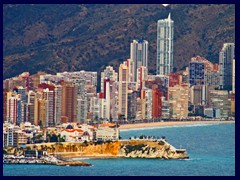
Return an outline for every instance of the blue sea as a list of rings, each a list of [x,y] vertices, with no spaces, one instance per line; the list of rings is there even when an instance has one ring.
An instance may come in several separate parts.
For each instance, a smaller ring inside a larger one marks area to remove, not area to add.
[[[165,136],[168,142],[177,148],[182,148],[186,149],[190,158],[189,160],[172,160],[150,159],[89,159],[82,160],[90,163],[94,166],[88,167],[75,167],[47,165],[20,165],[16,164],[12,165],[3,164],[3,175],[6,176],[235,176],[235,123],[231,124],[202,125],[170,127],[159,127],[142,129],[126,130],[121,130],[121,138],[128,139],[132,136],[148,135],[153,136]]]

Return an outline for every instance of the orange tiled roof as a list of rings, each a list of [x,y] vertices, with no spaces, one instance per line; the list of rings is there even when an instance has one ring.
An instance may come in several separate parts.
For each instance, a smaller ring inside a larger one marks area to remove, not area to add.
[[[79,132],[83,132],[83,130],[77,129],[65,129],[61,131],[71,132],[75,132],[75,131]]]
[[[116,126],[116,124],[110,123],[103,123],[105,124],[100,124],[100,126],[106,126],[104,127],[108,126],[106,127],[112,127]]]

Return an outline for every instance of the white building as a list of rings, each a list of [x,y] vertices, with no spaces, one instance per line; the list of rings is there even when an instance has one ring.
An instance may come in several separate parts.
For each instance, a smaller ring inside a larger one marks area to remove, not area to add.
[[[61,137],[64,137],[66,142],[81,142],[82,140],[81,138],[84,132],[82,131],[84,130],[78,129],[65,129],[61,131],[60,134]]]
[[[54,121],[56,125],[61,123],[61,119],[62,107],[62,86],[58,85],[56,85],[54,90],[55,92],[55,105],[54,109],[55,107],[54,111],[55,109],[54,117]]]
[[[104,140],[102,141],[111,140],[118,140],[119,138],[119,129],[116,124],[106,123],[105,124],[101,124],[97,129],[96,134],[96,139],[99,140]]]
[[[138,81],[137,80],[137,69],[141,67],[142,66],[148,67],[148,41],[141,39],[139,40],[133,40],[132,44],[131,42],[130,53],[130,58],[133,62],[133,73],[132,73],[134,78],[134,82]]]
[[[86,98],[82,99],[77,99],[77,122],[82,123],[86,123],[87,117],[87,107],[88,103]]]
[[[171,20],[171,15],[170,13],[167,19],[164,19],[158,20],[157,25],[157,65],[156,74],[159,75],[166,75],[170,74],[173,70],[173,42],[174,22],[175,21]]]

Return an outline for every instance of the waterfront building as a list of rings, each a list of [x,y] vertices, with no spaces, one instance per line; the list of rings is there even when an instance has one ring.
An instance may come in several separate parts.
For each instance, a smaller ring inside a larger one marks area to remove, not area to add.
[[[233,59],[232,64],[232,91],[235,95],[235,59]]]
[[[155,85],[152,89],[152,118],[155,119],[160,119],[162,116],[162,96],[163,94]]]
[[[221,118],[221,116],[220,109],[214,108],[210,107],[212,108],[204,108],[204,115],[209,118],[213,118],[217,119]]]
[[[235,93],[232,92],[230,95],[231,101],[231,115],[235,117]]]
[[[213,89],[213,87],[212,86],[200,85],[194,85],[189,88],[190,94],[189,92],[190,100],[191,104],[196,105],[206,105],[207,103],[207,102],[209,95],[209,90]]]
[[[60,134],[61,137],[64,137],[66,142],[81,142],[82,140],[81,138],[84,132],[82,131],[84,130],[78,129],[65,129],[61,131]]]
[[[171,14],[169,14],[167,19],[164,19],[158,20],[157,25],[157,65],[156,74],[159,75],[167,75],[173,72],[173,40],[174,26],[174,22],[171,18]]]
[[[124,116],[127,120],[127,112],[128,106],[127,102],[128,94],[128,85],[129,81],[128,72],[128,67],[126,65],[122,64],[120,64],[119,71],[119,85],[118,96],[119,104],[118,102],[119,107],[118,110],[119,114]]]
[[[130,59],[132,60],[133,64],[133,69],[132,74],[134,78],[134,82],[138,81],[137,80],[137,69],[141,67],[142,66],[148,67],[148,41],[141,39],[139,40],[133,40],[130,47]]]
[[[170,109],[170,117],[173,118],[179,118],[177,119],[183,118],[187,118],[188,116],[188,100],[189,88],[187,84],[183,84],[181,85],[177,85],[173,87],[169,87],[168,92],[168,97]]]
[[[166,97],[162,97],[162,119],[164,120],[168,120],[170,116],[170,105],[168,100],[166,100]]]
[[[99,140],[108,141],[106,140],[111,140],[115,141],[119,140],[119,129],[117,125],[116,124],[108,123],[104,123],[99,125],[96,131],[96,139]]]
[[[221,117],[224,118],[229,118],[227,117],[231,116],[231,97],[229,95],[228,91],[224,90],[210,90],[209,107],[217,108],[220,109]]]
[[[232,81],[233,61],[235,58],[235,44],[233,43],[224,43],[222,48],[219,54],[219,66],[220,80],[220,84],[219,88],[225,90],[231,90],[232,85]]]

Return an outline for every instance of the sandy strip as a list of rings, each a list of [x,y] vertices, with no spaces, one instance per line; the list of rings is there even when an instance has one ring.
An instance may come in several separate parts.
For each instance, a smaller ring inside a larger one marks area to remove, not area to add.
[[[206,124],[216,124],[231,123],[235,123],[235,121],[217,121],[213,120],[215,121],[182,121],[166,122],[160,122],[146,123],[132,124],[128,124],[120,125],[120,130],[127,129],[135,129],[140,128],[153,127],[157,127],[172,126],[176,126],[189,125]]]

